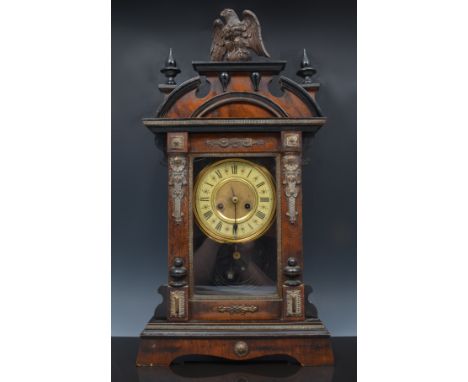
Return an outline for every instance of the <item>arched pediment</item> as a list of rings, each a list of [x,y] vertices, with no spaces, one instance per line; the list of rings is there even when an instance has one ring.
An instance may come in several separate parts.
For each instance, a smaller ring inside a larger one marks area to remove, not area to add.
[[[314,98],[315,92],[310,93],[294,81],[279,74],[284,67],[284,63],[280,62],[252,63],[239,64],[231,63],[194,63],[194,68],[201,74],[181,84],[169,94],[157,112],[157,118],[301,118],[322,117],[322,113]]]

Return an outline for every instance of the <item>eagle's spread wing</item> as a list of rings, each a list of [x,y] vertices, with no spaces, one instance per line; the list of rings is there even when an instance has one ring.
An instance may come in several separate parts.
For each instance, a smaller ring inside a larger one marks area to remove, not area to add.
[[[248,47],[254,51],[258,56],[270,57],[263,43],[260,24],[256,16],[252,11],[248,10],[243,10],[243,21],[246,26],[246,38],[248,42]]]
[[[220,19],[216,19],[213,24],[213,36],[211,49],[210,53],[211,61],[221,61],[226,53],[226,49],[224,44],[223,31],[224,24]]]

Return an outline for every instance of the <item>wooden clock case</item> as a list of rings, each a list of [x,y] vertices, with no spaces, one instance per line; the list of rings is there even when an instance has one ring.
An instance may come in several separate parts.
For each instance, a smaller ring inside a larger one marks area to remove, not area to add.
[[[178,357],[188,355],[209,355],[231,360],[247,360],[263,356],[282,355],[293,357],[303,366],[333,365],[333,356],[329,333],[318,317],[316,308],[306,299],[312,288],[303,285],[302,274],[304,258],[302,240],[303,233],[301,168],[304,139],[313,136],[326,121],[315,99],[320,84],[310,82],[310,75],[303,85],[281,75],[286,63],[282,61],[248,62],[192,62],[197,76],[177,86],[172,78],[179,70],[171,56],[165,69],[169,82],[159,87],[166,96],[155,117],[144,119],[144,125],[152,131],[167,154],[168,170],[168,285],[159,288],[164,300],[142,332],[137,360],[137,366],[167,366]],[[191,198],[193,183],[193,157],[207,155],[231,156],[242,158],[258,155],[267,155],[277,158],[278,167],[276,183],[278,197],[277,214],[279,221],[280,244],[278,266],[278,296],[273,299],[201,299],[194,295],[191,268],[191,241],[193,218]],[[307,68],[308,62],[305,56],[302,69]]]

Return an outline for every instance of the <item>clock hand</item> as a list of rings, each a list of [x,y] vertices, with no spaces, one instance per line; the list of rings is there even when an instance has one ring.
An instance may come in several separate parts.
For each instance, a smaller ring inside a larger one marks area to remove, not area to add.
[[[233,195],[232,200],[232,201],[234,205],[234,218],[233,233],[236,238],[237,235],[237,227],[238,229],[237,220],[237,208],[238,198],[235,194],[233,187],[231,185],[231,190]]]
[[[234,219],[235,221],[233,227],[233,233],[236,238],[237,234],[237,230],[238,226],[237,221],[237,203],[234,203],[234,216],[235,214]]]
[[[239,200],[237,196],[235,195],[233,187],[231,185],[231,190],[233,195],[231,199],[234,205],[236,206],[236,204],[237,204]]]

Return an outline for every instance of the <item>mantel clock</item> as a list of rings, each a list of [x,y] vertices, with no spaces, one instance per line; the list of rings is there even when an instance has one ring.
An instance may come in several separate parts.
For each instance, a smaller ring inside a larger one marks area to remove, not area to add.
[[[263,356],[282,355],[293,357],[302,365],[332,365],[333,359],[329,334],[307,297],[312,288],[303,285],[302,206],[303,194],[301,176],[303,141],[313,136],[326,121],[316,101],[319,85],[311,80],[316,70],[311,67],[305,51],[298,74],[304,79],[301,84],[281,75],[287,62],[271,60],[262,40],[259,21],[253,12],[245,10],[241,21],[233,10],[226,9],[214,23],[211,61],[192,63],[197,76],[179,85],[174,82],[179,71],[171,52],[162,71],[168,80],[158,87],[165,97],[154,118],[147,118],[142,122],[156,135],[157,141],[167,155],[168,173],[168,284],[159,288],[164,300],[141,334],[137,366],[168,365],[178,357],[188,355],[208,355],[234,360],[247,360]]]

